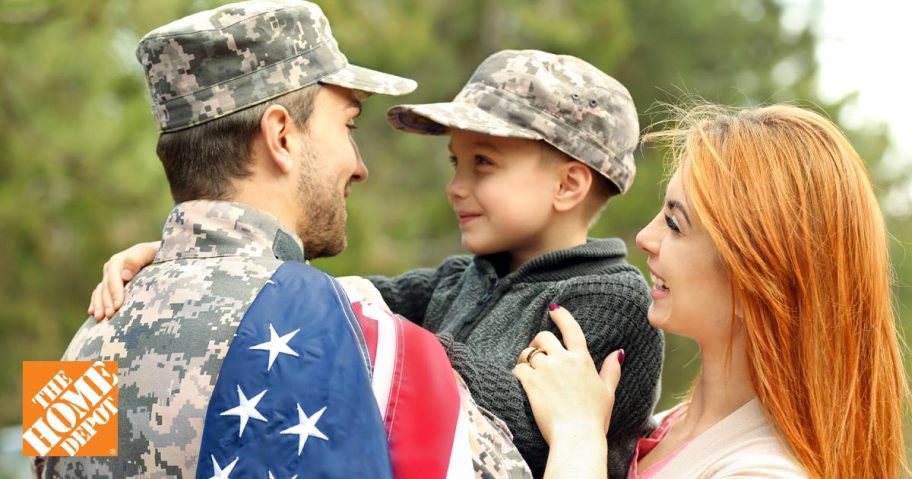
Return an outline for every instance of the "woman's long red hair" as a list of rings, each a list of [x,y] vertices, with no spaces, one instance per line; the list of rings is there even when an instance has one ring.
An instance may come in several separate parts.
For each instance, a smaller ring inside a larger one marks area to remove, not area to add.
[[[685,194],[711,235],[732,278],[738,321],[743,321],[751,380],[769,419],[812,478],[895,478],[906,468],[903,435],[903,415],[908,394],[890,295],[891,279],[885,226],[865,163],[834,124],[816,113],[800,108],[780,105],[738,111],[704,105],[681,113],[676,129],[653,136],[671,137],[675,146],[675,169],[681,171]]]

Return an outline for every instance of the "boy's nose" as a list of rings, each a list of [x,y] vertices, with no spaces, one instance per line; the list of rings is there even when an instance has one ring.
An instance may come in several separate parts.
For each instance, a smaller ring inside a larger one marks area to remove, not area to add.
[[[467,190],[465,186],[464,181],[461,181],[459,175],[455,175],[449,182],[446,187],[446,192],[449,198],[465,198]]]

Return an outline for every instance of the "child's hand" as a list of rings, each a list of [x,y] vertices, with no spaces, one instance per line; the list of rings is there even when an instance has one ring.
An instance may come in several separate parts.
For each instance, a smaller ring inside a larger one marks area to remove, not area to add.
[[[513,373],[520,381],[528,396],[536,421],[545,440],[553,447],[556,441],[578,441],[587,436],[604,439],[608,429],[617,385],[620,379],[623,350],[610,353],[598,372],[589,353],[583,331],[570,313],[564,308],[557,307],[549,313],[552,320],[558,327],[564,339],[565,346],[551,332],[541,332],[534,339],[528,348],[521,353]]]
[[[140,243],[112,256],[103,266],[103,278],[93,291],[88,313],[98,321],[112,317],[117,310],[123,305],[123,297],[124,285],[128,282],[144,267],[152,263],[161,245],[160,241]]]

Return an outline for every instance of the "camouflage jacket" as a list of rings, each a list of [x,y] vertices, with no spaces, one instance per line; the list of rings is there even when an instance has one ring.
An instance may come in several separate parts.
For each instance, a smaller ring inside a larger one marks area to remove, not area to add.
[[[76,334],[62,359],[69,360],[98,359],[119,361],[119,455],[112,457],[47,458],[45,477],[195,477],[207,409],[229,346],[246,311],[283,263],[304,261],[302,241],[268,214],[247,206],[229,202],[195,201],[180,204],[173,209],[164,227],[162,246],[153,264],[142,270],[127,287],[125,305],[111,320],[96,324],[91,317]],[[487,477],[524,477],[529,473],[515,448],[493,418],[479,413],[470,398],[464,397],[463,406],[470,420],[469,435],[476,475]]]

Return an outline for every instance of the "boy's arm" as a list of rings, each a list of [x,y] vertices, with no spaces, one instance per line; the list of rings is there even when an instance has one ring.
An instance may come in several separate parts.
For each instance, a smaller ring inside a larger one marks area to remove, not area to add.
[[[378,290],[392,311],[405,317],[419,325],[424,325],[427,308],[433,294],[438,285],[449,278],[458,277],[470,262],[470,256],[455,256],[446,259],[438,268],[421,268],[412,270],[395,277],[371,276],[366,277]]]
[[[556,302],[570,311],[579,322],[586,335],[588,347],[597,367],[611,351],[623,348],[626,355],[621,382],[618,387],[609,434],[609,477],[626,477],[628,465],[637,441],[650,428],[653,405],[658,396],[658,387],[663,354],[663,340],[661,334],[649,325],[646,316],[649,302],[647,286],[637,274],[623,275],[606,287],[605,281],[575,282],[555,298]],[[534,475],[539,476],[544,472],[548,449],[536,426],[528,401],[519,383],[513,376],[509,368],[479,358],[464,345],[456,342],[450,336],[440,336],[454,368],[462,375],[479,405],[489,410],[508,424],[514,436],[514,441],[528,463]],[[553,324],[551,331],[560,336]]]

